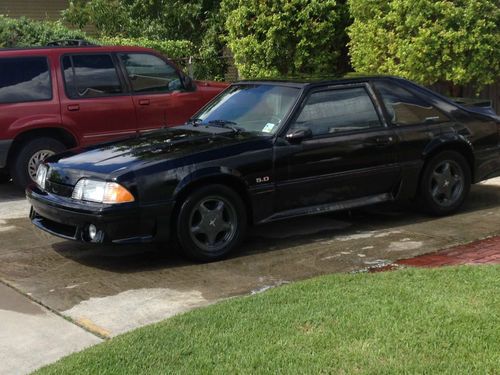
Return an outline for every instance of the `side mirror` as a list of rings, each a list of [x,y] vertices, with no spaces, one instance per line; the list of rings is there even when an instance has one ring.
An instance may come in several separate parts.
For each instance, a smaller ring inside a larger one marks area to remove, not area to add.
[[[289,130],[285,137],[291,143],[299,143],[306,139],[311,138],[313,134],[312,133],[311,129],[303,127],[304,128],[297,128]]]
[[[186,75],[184,75],[182,81],[183,79],[183,84],[184,88],[188,91],[194,91],[196,87],[196,86],[193,80],[190,76]]]

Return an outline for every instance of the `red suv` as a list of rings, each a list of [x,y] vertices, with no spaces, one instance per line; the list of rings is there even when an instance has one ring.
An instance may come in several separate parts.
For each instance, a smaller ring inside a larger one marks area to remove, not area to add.
[[[46,157],[72,147],[83,146],[138,134],[153,129],[181,124],[228,85],[222,83],[193,81],[179,70],[173,63],[154,50],[139,47],[79,46],[75,47],[53,47],[0,50],[0,172],[5,175],[9,174],[19,186],[25,187],[35,176],[38,163]]]

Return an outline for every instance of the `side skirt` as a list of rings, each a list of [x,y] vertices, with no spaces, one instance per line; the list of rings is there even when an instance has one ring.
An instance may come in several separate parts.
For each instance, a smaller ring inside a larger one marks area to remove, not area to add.
[[[395,200],[394,199],[393,195],[389,193],[382,194],[359,198],[355,199],[332,203],[288,210],[279,212],[259,222],[259,224],[295,217],[313,215],[324,213],[344,210],[364,206]]]

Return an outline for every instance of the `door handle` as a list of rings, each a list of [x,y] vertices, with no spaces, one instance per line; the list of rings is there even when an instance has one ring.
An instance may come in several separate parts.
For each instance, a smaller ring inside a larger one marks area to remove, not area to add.
[[[139,105],[148,105],[150,104],[150,100],[148,99],[140,99],[139,101]]]
[[[390,137],[378,137],[375,139],[375,143],[379,145],[388,145],[394,142],[392,141],[394,140],[392,136],[388,136]]]
[[[79,111],[80,107],[78,104],[74,104],[72,105],[68,105],[67,107],[68,111]]]

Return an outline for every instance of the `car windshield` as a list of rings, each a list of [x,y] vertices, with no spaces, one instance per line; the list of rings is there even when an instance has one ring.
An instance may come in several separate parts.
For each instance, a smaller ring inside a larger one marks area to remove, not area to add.
[[[280,124],[300,94],[300,89],[291,87],[267,84],[236,84],[227,89],[225,92],[213,101],[203,110],[196,115],[191,121],[198,124],[219,126],[225,125],[244,131],[272,134],[278,130]]]

